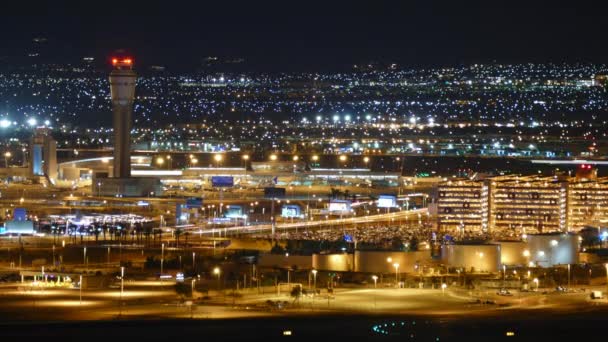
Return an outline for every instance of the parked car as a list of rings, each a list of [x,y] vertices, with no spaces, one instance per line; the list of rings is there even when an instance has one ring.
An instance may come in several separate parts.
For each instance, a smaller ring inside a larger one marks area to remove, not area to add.
[[[512,293],[506,289],[503,288],[501,289],[497,292],[497,295],[504,296],[512,296]]]

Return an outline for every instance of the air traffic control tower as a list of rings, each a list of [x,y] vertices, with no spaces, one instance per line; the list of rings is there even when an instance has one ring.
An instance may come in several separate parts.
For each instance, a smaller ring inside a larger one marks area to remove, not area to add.
[[[100,196],[132,197],[151,196],[159,195],[163,192],[159,178],[131,177],[131,133],[133,118],[132,114],[135,96],[136,75],[133,69],[133,59],[129,57],[123,58],[112,58],[112,70],[109,77],[113,112],[114,145],[113,160],[113,165],[109,172],[95,172],[92,182],[92,193],[96,193]]]
[[[113,169],[113,178],[129,178],[131,174],[130,154],[131,150],[131,139],[130,134],[132,126],[132,115],[135,92],[136,75],[132,68],[134,61],[130,58],[122,58],[124,59],[113,58],[112,63],[113,69],[109,77],[111,93],[111,99],[113,111],[114,148]]]

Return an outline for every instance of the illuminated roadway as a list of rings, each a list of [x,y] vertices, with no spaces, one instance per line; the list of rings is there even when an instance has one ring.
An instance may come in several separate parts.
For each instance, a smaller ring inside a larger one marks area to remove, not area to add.
[[[352,225],[368,223],[393,221],[396,220],[406,218],[413,215],[421,215],[429,213],[427,208],[413,210],[373,215],[359,216],[339,219],[296,222],[292,223],[281,223],[275,225],[275,230],[290,230],[304,228],[309,228],[331,226],[339,227],[347,225]],[[252,233],[257,233],[265,231],[272,230],[272,224],[262,224],[260,225],[233,226],[229,227],[203,230],[201,234],[213,234],[217,231],[221,230],[225,232]],[[192,229],[200,229],[196,227]]]

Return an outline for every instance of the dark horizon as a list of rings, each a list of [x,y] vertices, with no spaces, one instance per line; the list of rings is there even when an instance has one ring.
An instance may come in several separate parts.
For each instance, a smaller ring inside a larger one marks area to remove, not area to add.
[[[498,2],[491,4],[473,1],[465,4],[437,1],[402,4],[394,2],[368,3],[364,4],[305,2],[286,4],[275,2],[257,3],[231,2],[224,4],[186,4],[178,2],[169,7],[163,2],[114,6],[104,3],[71,4],[67,2],[37,4],[27,2],[7,5],[11,9],[1,14],[0,33],[4,46],[2,56],[17,58],[35,50],[41,50],[41,57],[59,61],[76,61],[85,56],[92,56],[101,62],[119,48],[127,48],[142,66],[162,65],[176,71],[196,69],[205,56],[244,58],[246,69],[253,71],[313,71],[340,70],[358,63],[373,61],[398,64],[403,67],[444,66],[478,63],[575,62],[605,63],[608,59],[608,46],[603,42],[608,13],[599,5],[589,5],[584,2],[562,5],[538,2],[531,6],[516,2]],[[33,43],[35,37],[47,38],[45,43]]]

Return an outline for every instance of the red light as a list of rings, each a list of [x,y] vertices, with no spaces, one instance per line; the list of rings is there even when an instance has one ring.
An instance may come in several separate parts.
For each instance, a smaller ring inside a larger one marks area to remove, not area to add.
[[[113,57],[111,60],[113,66],[117,67],[121,67],[128,66],[128,67],[132,66],[133,62],[133,60],[131,57],[121,58]]]

